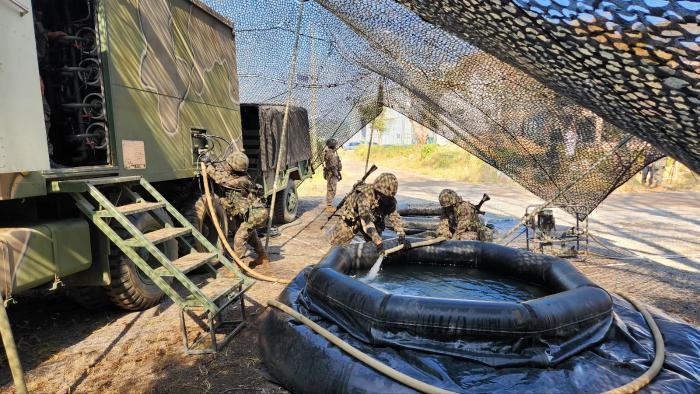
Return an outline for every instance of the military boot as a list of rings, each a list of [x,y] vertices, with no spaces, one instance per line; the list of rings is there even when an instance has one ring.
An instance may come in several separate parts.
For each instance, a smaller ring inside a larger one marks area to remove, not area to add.
[[[255,251],[257,255],[256,259],[250,264],[253,266],[263,265],[263,267],[268,267],[269,263],[269,258],[262,243],[260,239],[254,231],[251,235],[251,243],[254,247]]]

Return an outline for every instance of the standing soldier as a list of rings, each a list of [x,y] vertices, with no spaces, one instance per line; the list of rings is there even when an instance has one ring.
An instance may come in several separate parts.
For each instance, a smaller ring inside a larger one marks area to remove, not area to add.
[[[237,220],[240,224],[234,235],[234,252],[242,258],[245,253],[245,244],[247,243],[254,248],[257,258],[253,264],[257,265],[262,264],[267,265],[269,260],[262,243],[256,233],[256,229],[261,228],[265,225],[269,212],[262,200],[262,187],[252,182],[247,173],[249,158],[242,152],[232,152],[224,162],[208,165],[207,170],[208,175],[221,187],[226,191],[226,196],[222,203],[229,217]]]
[[[385,227],[385,220],[388,219],[394,230],[398,234],[399,242],[405,243],[405,235],[402,220],[396,209],[397,204],[395,197],[398,187],[398,180],[393,174],[383,173],[371,184],[362,184],[353,190],[342,207],[340,213],[340,220],[335,227],[331,239],[331,245],[343,245],[351,241],[355,234],[361,234],[366,241],[372,241],[379,250],[384,249],[381,235]]]
[[[490,238],[491,229],[483,225],[479,218],[479,214],[480,206],[474,206],[467,201],[465,201],[454,191],[450,189],[444,189],[439,195],[439,202],[443,210],[437,230],[437,236],[455,240],[486,240]]]
[[[327,210],[333,210],[333,200],[336,194],[336,189],[338,181],[342,180],[341,172],[342,170],[342,163],[337,153],[337,140],[331,138],[326,141],[326,146],[323,152],[323,164],[324,168],[323,173],[324,178],[327,182],[327,196],[326,194]]]

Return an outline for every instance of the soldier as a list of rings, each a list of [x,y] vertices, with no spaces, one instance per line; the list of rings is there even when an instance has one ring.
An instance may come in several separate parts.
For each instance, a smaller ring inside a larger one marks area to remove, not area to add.
[[[393,174],[383,173],[371,184],[362,184],[352,191],[340,211],[340,220],[335,227],[331,239],[331,245],[343,245],[351,241],[355,234],[361,234],[366,241],[372,241],[379,250],[383,250],[383,246],[381,234],[385,228],[385,219],[388,219],[394,230],[399,235],[399,242],[405,243],[405,235],[402,220],[396,209],[396,201],[395,197],[398,187],[398,180]]]
[[[253,247],[257,255],[254,265],[266,264],[270,261],[255,230],[264,226],[268,217],[269,212],[261,198],[261,186],[253,183],[247,172],[249,161],[248,157],[242,152],[233,152],[227,157],[225,162],[207,166],[207,174],[220,186],[226,190],[226,198],[222,200],[222,204],[231,219],[237,219],[240,224],[234,236],[234,252],[241,257],[245,254],[245,242]]]
[[[437,230],[437,236],[455,240],[485,240],[485,233],[487,229],[479,220],[477,208],[468,202],[463,200],[456,192],[450,189],[444,189],[439,196],[439,202],[443,210]]]
[[[323,152],[323,164],[324,168],[323,173],[324,178],[327,182],[327,193],[326,197],[327,205],[327,209],[332,210],[333,208],[333,200],[336,194],[336,187],[338,181],[342,180],[341,172],[342,170],[342,163],[337,153],[337,141],[332,138],[326,141],[326,146]]]

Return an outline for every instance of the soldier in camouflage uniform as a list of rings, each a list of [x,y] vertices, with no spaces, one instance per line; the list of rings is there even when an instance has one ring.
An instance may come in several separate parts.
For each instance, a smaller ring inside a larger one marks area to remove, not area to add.
[[[399,235],[399,242],[405,242],[405,235],[402,220],[396,209],[396,201],[395,197],[398,187],[398,180],[393,174],[383,173],[371,184],[362,184],[352,191],[340,211],[340,220],[335,227],[331,239],[331,245],[343,245],[351,241],[355,234],[361,234],[366,241],[372,241],[380,251],[383,247],[381,234],[385,228],[385,220],[388,219],[394,230]]]
[[[337,141],[332,138],[326,141],[326,146],[323,152],[323,164],[324,168],[323,173],[324,178],[327,182],[327,193],[326,197],[327,207],[329,210],[333,208],[333,200],[336,194],[337,183],[342,179],[341,170],[342,172],[342,163],[337,153]]]
[[[437,230],[437,236],[453,240],[488,240],[492,238],[491,229],[483,225],[480,220],[478,215],[477,208],[468,202],[463,200],[456,192],[450,189],[444,189],[439,196],[439,202],[443,210]]]
[[[249,161],[244,152],[234,152],[227,157],[225,162],[207,165],[207,174],[220,186],[226,190],[226,197],[222,199],[222,203],[230,219],[236,221],[240,224],[234,235],[234,252],[241,257],[245,254],[245,246],[246,242],[253,247],[257,255],[255,265],[262,264],[267,264],[269,260],[262,243],[256,233],[256,229],[263,227],[267,220],[269,213],[262,200],[261,186],[253,183],[247,172]]]

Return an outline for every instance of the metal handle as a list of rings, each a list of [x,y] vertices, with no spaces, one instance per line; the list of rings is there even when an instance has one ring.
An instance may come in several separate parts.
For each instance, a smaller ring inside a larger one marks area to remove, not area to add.
[[[22,17],[29,13],[30,11],[30,9],[28,7],[16,0],[8,0],[12,3],[19,8],[20,8],[20,17]]]

